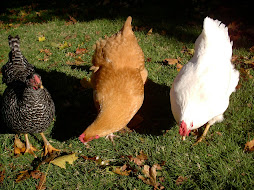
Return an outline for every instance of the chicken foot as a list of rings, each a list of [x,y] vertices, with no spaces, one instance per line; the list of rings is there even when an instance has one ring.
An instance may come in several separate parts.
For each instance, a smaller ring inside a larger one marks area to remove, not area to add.
[[[27,152],[31,154],[36,158],[37,158],[37,157],[34,152],[35,151],[39,151],[34,147],[33,147],[31,143],[30,143],[28,138],[28,134],[24,134],[26,142],[26,151],[24,152]]]
[[[194,146],[201,142],[205,137],[211,125],[208,123],[207,123],[204,131],[200,138],[198,139],[196,143],[193,144],[193,146]]]
[[[60,150],[53,147],[46,138],[44,134],[45,133],[40,133],[41,137],[42,136],[44,143],[45,151],[44,156],[45,156],[49,153],[50,154],[54,151],[60,151]]]

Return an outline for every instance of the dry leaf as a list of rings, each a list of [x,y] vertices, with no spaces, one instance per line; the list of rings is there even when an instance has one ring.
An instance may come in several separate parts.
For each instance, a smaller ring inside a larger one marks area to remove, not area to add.
[[[168,58],[166,59],[164,59],[163,62],[169,65],[174,65],[178,63],[180,61],[178,59]]]
[[[148,159],[147,155],[141,150],[139,155],[136,157],[131,156],[127,156],[130,160],[131,161],[140,166],[141,165],[142,165],[144,161]]]
[[[151,35],[153,31],[152,27],[148,32],[147,35]]]
[[[34,170],[36,171],[33,171],[30,173],[31,177],[35,179],[39,179],[41,176],[42,174],[43,173],[38,170]]]
[[[0,184],[3,183],[5,176],[5,170],[1,171],[0,172]]]
[[[181,52],[182,53],[188,54],[192,56],[194,55],[195,50],[193,49],[189,49],[185,46],[183,46]]]
[[[40,36],[39,38],[38,36],[38,41],[41,42],[45,41],[46,40],[45,36]]]
[[[30,175],[29,170],[24,170],[26,171],[22,171],[18,172],[20,173],[17,177],[15,181],[17,183],[22,181],[28,178],[30,178]]]
[[[86,78],[86,77],[82,79],[81,78],[80,83],[83,88],[89,88],[87,89],[92,88],[91,79],[90,78]]]
[[[147,62],[151,62],[152,59],[151,58],[147,58],[146,61]]]
[[[52,161],[49,163],[51,163],[60,167],[66,169],[66,162],[70,163],[68,164],[73,164],[73,162],[77,159],[79,158],[75,155],[75,153],[71,154],[58,157]]]
[[[250,152],[254,151],[254,139],[250,141],[245,144],[245,146],[244,150]]]
[[[187,181],[189,179],[187,177],[179,176],[177,180],[176,181],[176,185],[181,185]]]
[[[65,56],[75,57],[76,55],[76,54],[71,52],[67,52]]]
[[[184,66],[179,63],[178,62],[176,66],[178,73],[182,68]]]
[[[48,56],[52,55],[52,54],[49,49],[40,49],[40,51],[39,49],[40,53],[44,53]]]
[[[24,153],[26,149],[25,144],[21,142],[19,138],[18,138],[16,134],[14,142],[14,154],[16,155],[22,153]]]
[[[164,187],[162,186],[159,188],[160,184],[160,183],[156,181],[157,172],[156,170],[158,166],[158,164],[156,164],[151,167],[147,165],[144,165],[142,172],[145,174],[145,177],[141,175],[138,176],[138,178],[142,180],[145,183],[149,185],[155,186],[154,187],[155,189],[164,189]]]
[[[83,54],[88,52],[89,51],[85,48],[77,48],[76,51],[76,55],[78,55]]]
[[[46,175],[42,173],[41,172],[40,180],[38,186],[36,186],[36,190],[42,190],[46,189],[45,183],[46,181]]]
[[[120,175],[125,176],[129,176],[131,171],[132,170],[126,170],[127,166],[126,164],[121,167],[113,167],[112,173],[113,172]]]

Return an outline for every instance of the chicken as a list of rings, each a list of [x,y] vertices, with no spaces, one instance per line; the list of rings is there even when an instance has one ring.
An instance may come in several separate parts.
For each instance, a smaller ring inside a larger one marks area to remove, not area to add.
[[[99,40],[96,44],[96,49],[92,61],[93,65],[92,67],[93,71],[91,79],[93,90],[95,106],[97,107],[99,113],[95,121],[81,134],[79,138],[81,142],[86,143],[91,140],[106,136],[109,137],[113,137],[112,133],[116,132],[122,129],[126,126],[143,104],[144,96],[144,85],[148,74],[144,64],[144,55],[142,50],[138,44],[137,40],[132,30],[131,25],[132,18],[128,17],[122,29],[114,35],[104,40]]]
[[[208,17],[207,16],[204,20],[203,30],[195,42],[195,53],[191,60],[180,70],[173,83],[170,93],[171,108],[175,119],[178,123],[180,127],[179,132],[183,139],[189,135],[190,131],[198,128],[206,124],[206,127],[202,135],[195,144],[201,141],[205,137],[210,126],[217,122],[221,122],[223,119],[223,115],[229,104],[229,98],[232,92],[234,92],[239,79],[239,72],[235,69],[231,62],[232,50],[232,44],[228,35],[228,30],[226,26],[218,20],[214,20]]]
[[[33,151],[37,150],[29,143],[28,133],[40,133],[43,139],[45,147],[45,155],[54,151],[60,151],[50,145],[42,131],[47,129],[52,121],[55,113],[55,108],[54,103],[48,91],[44,87],[43,89],[41,78],[38,74],[34,73],[34,69],[32,65],[28,63],[28,62],[21,53],[19,46],[19,37],[17,36],[14,38],[9,35],[9,42],[11,49],[9,60],[3,67],[4,74],[3,76],[3,80],[7,85],[3,95],[2,113],[4,121],[9,128],[14,131],[18,133],[25,133],[26,145],[26,152],[30,153],[36,157]]]
[[[25,81],[27,77],[28,76],[35,72],[34,70],[34,66],[30,64],[27,60],[22,54],[20,50],[20,46],[19,41],[20,39],[18,35],[14,37],[13,38],[10,34],[8,37],[8,38],[11,51],[9,53],[9,59],[7,63],[2,67],[3,83],[9,84],[15,80],[19,80],[20,81],[25,82]]]

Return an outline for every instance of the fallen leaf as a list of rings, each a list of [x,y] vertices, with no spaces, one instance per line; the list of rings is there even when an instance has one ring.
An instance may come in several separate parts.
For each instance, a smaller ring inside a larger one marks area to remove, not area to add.
[[[31,177],[30,175],[30,171],[28,170],[24,170],[26,171],[22,171],[18,172],[20,173],[17,177],[15,181],[17,183],[21,182],[22,181]]]
[[[83,54],[88,52],[89,51],[85,48],[77,48],[76,51],[76,55],[78,55]]]
[[[14,145],[14,154],[17,155],[21,153],[24,153],[26,149],[25,144],[21,142],[17,135],[15,136]]]
[[[39,183],[36,187],[36,190],[42,190],[46,189],[45,183],[46,181],[46,175],[42,173],[41,174]]]
[[[158,164],[157,166],[156,164],[151,167],[147,165],[144,165],[143,169],[142,171],[145,176],[145,177],[141,175],[138,175],[138,178],[142,180],[145,183],[149,185],[154,186],[155,189],[164,189],[164,187],[160,185],[160,183],[156,181],[157,173],[156,168],[157,170]],[[161,186],[160,188],[158,187]]]
[[[147,35],[151,35],[153,31],[152,27],[148,32]]]
[[[250,152],[254,151],[254,139],[250,141],[245,144],[245,146],[244,150],[248,152]]]
[[[75,155],[75,153],[71,154],[58,157],[52,161],[49,163],[51,163],[60,167],[66,169],[66,162],[70,163],[68,164],[73,164],[73,162],[77,159],[79,158]]]
[[[179,63],[178,62],[176,66],[178,73],[180,71],[183,66],[184,65],[182,65]]]
[[[38,41],[41,42],[45,41],[46,40],[45,36],[40,36],[39,38],[38,36]]]
[[[126,170],[127,166],[126,164],[121,167],[113,167],[112,173],[113,172],[120,175],[125,176],[129,176],[131,171],[133,170]]]
[[[178,63],[179,61],[179,59],[169,58],[165,59],[164,58],[163,62],[169,65],[174,65]]]
[[[39,49],[40,53],[44,53],[48,56],[52,55],[52,54],[49,49],[40,49],[40,51]]]
[[[181,53],[188,54],[192,56],[194,55],[195,50],[194,49],[190,49],[185,46],[183,46],[181,52]]]
[[[3,183],[5,176],[5,170],[1,171],[0,172],[0,184]]]
[[[41,176],[42,174],[43,173],[38,170],[34,170],[36,171],[33,171],[30,173],[31,177],[35,179],[39,179]]]
[[[148,159],[147,155],[141,150],[139,155],[136,157],[131,156],[127,156],[130,160],[131,161],[140,166],[141,165],[142,165],[144,161]]]
[[[86,78],[86,77],[82,79],[81,78],[80,83],[83,88],[89,88],[87,89],[92,88],[91,79],[90,78]]]
[[[147,62],[151,62],[152,59],[151,58],[147,58],[146,60]]]
[[[176,185],[179,185],[177,186],[181,185],[187,181],[189,179],[187,177],[179,176],[177,180],[176,181]]]
[[[59,45],[58,48],[61,50],[65,49],[69,47],[70,47],[70,43],[69,45],[65,40],[64,43]]]
[[[75,57],[76,55],[76,54],[71,52],[67,52],[65,56]]]

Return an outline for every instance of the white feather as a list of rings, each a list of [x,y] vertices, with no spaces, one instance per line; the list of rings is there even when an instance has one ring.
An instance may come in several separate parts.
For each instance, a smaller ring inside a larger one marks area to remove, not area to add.
[[[212,124],[223,120],[223,115],[229,104],[229,97],[233,91],[234,91],[239,79],[239,72],[235,69],[231,62],[232,50],[232,44],[228,35],[228,30],[226,26],[219,21],[206,17],[204,20],[203,30],[195,42],[195,52],[192,58],[181,70],[178,74],[173,83],[170,93],[171,107],[175,119],[179,125],[181,121],[185,121],[188,130],[192,130],[200,127],[208,122]],[[193,127],[190,126],[193,122]]]

